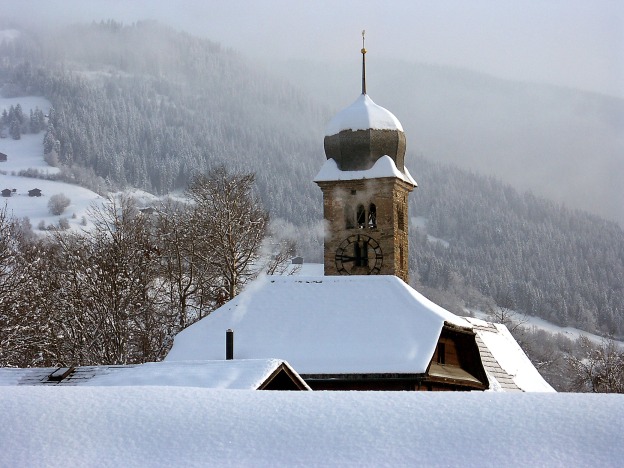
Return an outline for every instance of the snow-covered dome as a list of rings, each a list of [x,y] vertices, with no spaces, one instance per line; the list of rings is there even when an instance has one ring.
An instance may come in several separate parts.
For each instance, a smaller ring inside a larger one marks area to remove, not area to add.
[[[388,155],[392,159],[399,170],[403,172],[406,143],[404,132],[400,122],[390,111],[374,103],[368,95],[364,93],[357,98],[355,102],[338,113],[327,125],[324,142],[325,152],[328,159],[334,159],[341,170],[369,170],[381,156]]]
[[[366,94],[361,94],[352,104],[338,113],[328,124],[326,128],[325,135],[330,136],[338,133],[343,130],[366,130],[370,129],[391,130],[395,130],[404,131],[398,119],[388,110],[374,103],[372,99]]]

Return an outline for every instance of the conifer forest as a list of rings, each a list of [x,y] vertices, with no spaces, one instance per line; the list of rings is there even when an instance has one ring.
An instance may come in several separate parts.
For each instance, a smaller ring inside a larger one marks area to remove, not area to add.
[[[128,25],[107,21],[54,31],[35,31],[0,45],[0,82],[4,96],[44,96],[53,106],[27,114],[15,107],[0,117],[10,139],[26,132],[41,134],[44,158],[62,170],[54,177],[90,188],[101,194],[135,187],[163,197],[148,215],[128,197],[111,202],[111,209],[92,213],[101,229],[84,236],[57,231],[45,237],[33,235],[26,219],[13,219],[3,210],[0,222],[0,365],[22,366],[145,362],[163,358],[175,334],[230,298],[260,271],[280,271],[290,255],[302,255],[306,262],[322,262],[322,198],[313,180],[324,161],[323,128],[336,110],[292,81],[223,46],[149,21]],[[545,198],[494,177],[441,162],[411,148],[409,133],[406,165],[420,186],[410,195],[410,281],[416,289],[455,313],[466,314],[472,309],[492,312],[515,311],[513,321],[522,322],[522,315],[540,317],[561,326],[571,326],[609,338],[624,339],[624,232],[618,223]],[[520,326],[515,334],[545,377],[557,388],[602,391],[598,382],[567,377],[571,368],[577,376],[583,373],[582,363],[597,352],[594,347]],[[237,226],[236,257],[229,258],[215,240],[219,229],[228,224]],[[245,200],[244,217],[255,221],[250,232],[238,218],[218,219],[217,214],[232,200]],[[185,194],[195,202],[190,207],[166,197],[171,194]],[[619,354],[617,349],[602,347],[603,353]]]

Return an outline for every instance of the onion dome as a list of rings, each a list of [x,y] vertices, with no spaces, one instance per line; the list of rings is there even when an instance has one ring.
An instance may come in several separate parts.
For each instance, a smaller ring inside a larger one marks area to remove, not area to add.
[[[370,170],[380,157],[387,155],[393,160],[398,170],[405,173],[404,160],[406,146],[406,141],[402,126],[396,117],[388,110],[375,104],[366,93],[366,76],[364,39],[365,31],[362,31],[362,94],[353,104],[340,112],[330,121],[326,129],[324,141],[324,146],[327,159],[334,159],[339,169],[345,171]]]
[[[397,118],[388,110],[374,103],[368,95],[364,93],[358,97],[354,103],[337,114],[327,125],[324,140],[324,146],[327,159],[334,159],[340,170],[369,170],[381,156],[388,155],[392,159],[399,170],[404,173],[404,159],[406,148],[406,141],[402,126]]]

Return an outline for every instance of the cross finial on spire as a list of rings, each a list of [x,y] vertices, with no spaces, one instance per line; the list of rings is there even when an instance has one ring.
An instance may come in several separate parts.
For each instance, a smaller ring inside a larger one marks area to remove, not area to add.
[[[366,94],[366,82],[365,63],[365,55],[367,51],[366,52],[365,45],[365,30],[362,30],[362,47],[361,51],[362,55],[362,94]]]

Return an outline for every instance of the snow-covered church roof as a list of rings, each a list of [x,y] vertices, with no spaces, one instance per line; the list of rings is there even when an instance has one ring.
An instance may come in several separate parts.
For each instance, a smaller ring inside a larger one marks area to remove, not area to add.
[[[263,358],[285,358],[300,374],[335,373],[425,373],[434,352],[444,323],[471,329],[470,323],[428,300],[395,276],[337,276],[299,277],[266,276],[258,279],[238,296],[206,317],[178,334],[166,361],[223,359],[225,350],[225,333],[228,328],[234,331],[234,359]]]
[[[225,330],[234,329],[234,360],[278,358],[287,360],[299,374],[425,373],[433,355],[444,324],[475,331],[477,345],[492,391],[514,391],[553,392],[552,387],[544,380],[504,325],[496,324],[473,318],[459,317],[427,299],[396,276],[264,276],[252,283],[238,296],[205,318],[179,333],[165,362],[225,359]]]

